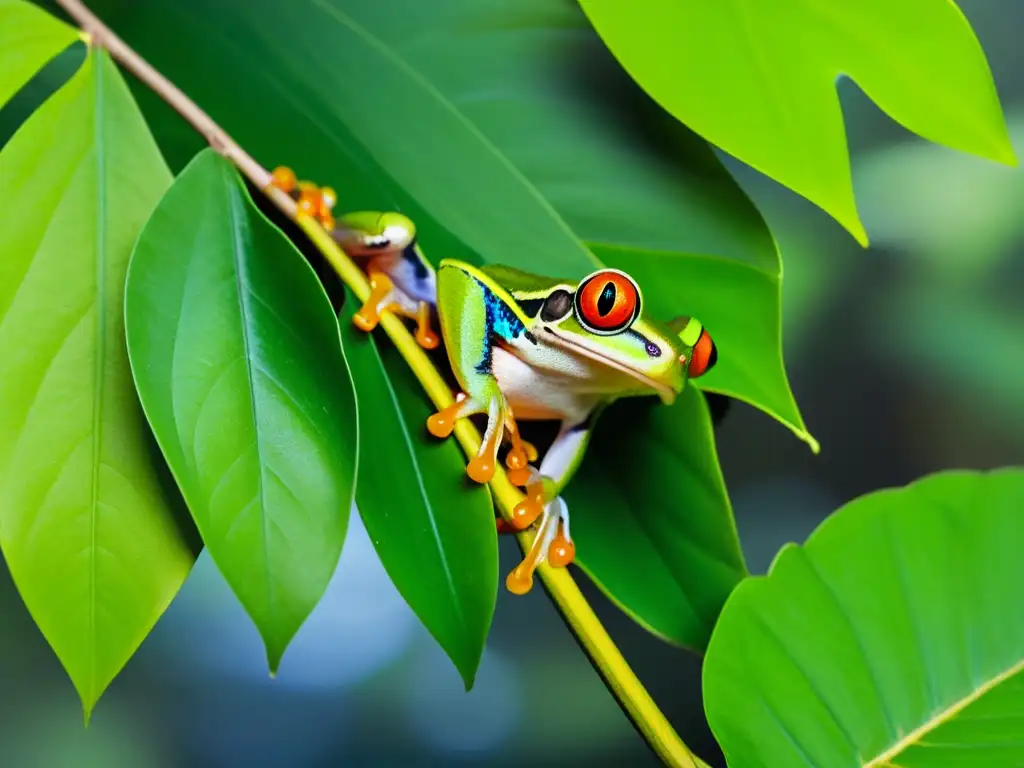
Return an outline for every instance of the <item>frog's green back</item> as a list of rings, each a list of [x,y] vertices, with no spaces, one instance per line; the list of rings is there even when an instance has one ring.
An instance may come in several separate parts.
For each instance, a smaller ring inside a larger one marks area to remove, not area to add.
[[[552,287],[560,284],[575,285],[574,281],[546,277],[503,265],[485,265],[478,269],[490,277],[498,284],[513,294],[522,293],[529,293],[549,292]]]

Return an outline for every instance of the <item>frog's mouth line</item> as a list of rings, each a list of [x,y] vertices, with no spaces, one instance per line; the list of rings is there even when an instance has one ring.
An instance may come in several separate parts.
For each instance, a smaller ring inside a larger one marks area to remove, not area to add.
[[[629,367],[585,343],[577,339],[571,339],[563,336],[550,326],[542,326],[558,345],[620,371],[630,376],[655,390],[666,405],[671,405],[676,398],[677,394],[672,388],[649,377],[645,374]]]

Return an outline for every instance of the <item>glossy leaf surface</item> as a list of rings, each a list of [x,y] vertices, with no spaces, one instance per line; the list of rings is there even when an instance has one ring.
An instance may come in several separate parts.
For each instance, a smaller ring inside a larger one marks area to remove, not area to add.
[[[594,26],[622,64],[646,91],[682,122],[719,147],[798,192],[831,214],[865,245],[868,240],[854,203],[844,125],[834,82],[841,75],[848,75],[893,119],[927,139],[1002,162],[1015,163],[995,88],[982,48],[959,8],[954,3],[929,0],[865,0],[854,3],[825,3],[802,0],[696,3],[685,0],[637,0],[629,3],[578,0]]]
[[[570,508],[571,530],[578,551],[577,562],[613,600],[643,626],[667,640],[702,652],[728,594],[746,573],[731,508],[715,453],[710,416],[703,394],[688,384],[676,404],[666,408],[655,401],[637,399],[616,403],[599,417],[584,464],[564,494]],[[642,442],[632,439],[635,433],[645,435]]]
[[[292,637],[318,602],[335,569],[343,543],[352,499],[356,460],[357,425],[353,392],[332,307],[313,271],[289,240],[256,209],[236,172],[228,162],[207,149],[184,170],[147,223],[132,257],[126,295],[128,344],[132,368],[145,412],[211,555],[262,634],[272,672]]]
[[[186,578],[194,558],[195,537],[186,513],[176,518],[173,493],[135,394],[124,338],[123,303],[125,275],[135,239],[172,178],[120,74],[105,54],[93,52],[72,79],[28,119],[0,153],[0,415],[0,544],[16,585],[38,626],[71,676],[87,713],[147,634]]]
[[[254,14],[243,1],[154,0],[144,5],[98,0],[93,5],[132,44],[203,106],[266,167],[284,164],[340,190],[339,209],[400,208],[417,221],[424,249],[435,262],[450,256],[508,264],[554,276],[579,278],[599,265],[593,251],[614,266],[640,272],[648,306],[664,319],[697,312],[720,344],[720,363],[700,384],[754,403],[808,439],[783,369],[779,323],[779,259],[765,223],[705,144],[646,98],[612,58],[577,6],[545,0],[435,0],[427,4],[386,0],[307,0],[267,5]],[[191,152],[173,127],[164,135],[171,152],[185,158]],[[183,40],[188,40],[190,56],[179,55]]]
[[[469,690],[473,683],[494,612],[498,583],[498,555],[494,512],[487,486],[470,485],[465,479],[465,457],[454,440],[440,441],[426,433],[425,422],[433,411],[404,360],[387,341],[355,329],[351,318],[358,305],[349,293],[340,317],[347,358],[352,372],[364,425],[360,432],[360,458],[356,495],[358,510],[381,561],[398,590],[457,667]]]
[[[985,473],[958,471],[935,474],[903,488],[875,492],[851,502],[827,519],[802,546],[789,545],[781,551],[767,576],[745,580],[728,601],[710,643],[704,669],[704,694],[709,721],[732,766],[847,767],[1011,766],[1024,763],[1024,564],[1019,547],[1024,538],[1024,470],[1010,469]]]
[[[0,108],[50,60],[77,39],[78,31],[26,0],[0,0]]]

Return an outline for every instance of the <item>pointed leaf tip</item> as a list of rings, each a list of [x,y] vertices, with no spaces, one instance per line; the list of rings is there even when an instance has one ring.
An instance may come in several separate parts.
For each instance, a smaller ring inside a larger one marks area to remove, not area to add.
[[[319,601],[337,567],[352,501],[357,445],[355,400],[332,306],[312,268],[283,233],[256,209],[234,167],[210,149],[202,151],[176,180],[139,237],[129,273],[125,308],[129,353],[143,407],[212,558],[264,637],[270,671],[275,671],[289,642]]]
[[[135,394],[128,358],[122,342],[124,285],[132,244],[172,179],[125,82],[105,51],[93,50],[76,73],[27,120],[0,152],[0,423],[0,545],[11,576],[26,606],[78,691],[86,721],[101,695],[139,646],[177,592],[194,562],[191,522],[178,516],[173,492],[166,487],[159,457],[153,456],[145,419]]]
[[[426,435],[423,426],[432,410],[411,370],[389,341],[358,331],[351,320],[360,302],[349,292],[339,318],[361,410],[373,414],[374,427],[360,432],[360,453],[372,457],[387,456],[387,461],[360,461],[356,494],[359,513],[382,564],[397,589],[458,670],[468,691],[473,685],[493,617],[498,587],[498,550],[492,502],[488,488],[450,482],[465,473],[465,458],[455,441],[437,441]]]
[[[686,0],[641,0],[631,3],[578,0],[589,19],[622,66],[667,111],[721,149],[789,187],[827,211],[866,248],[867,238],[857,215],[850,178],[847,140],[834,80],[846,75],[897,122],[934,142],[980,156],[1009,159],[1012,154],[1006,134],[1006,124],[988,63],[970,24],[955,3],[914,0],[874,0],[830,6],[828,13],[802,2],[749,3],[729,0],[713,3],[693,3]],[[707,76],[691,77],[692,72],[707,72]]]

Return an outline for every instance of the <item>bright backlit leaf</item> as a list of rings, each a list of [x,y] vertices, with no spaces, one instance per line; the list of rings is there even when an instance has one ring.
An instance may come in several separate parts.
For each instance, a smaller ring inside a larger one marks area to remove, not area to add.
[[[78,38],[78,31],[26,0],[0,0],[0,108],[42,68],[45,64]]]
[[[834,81],[847,74],[893,119],[931,141],[1005,163],[1015,164],[997,94],[982,48],[959,8],[950,0],[861,0],[857,2],[820,2],[812,0],[720,0],[711,3],[686,0],[578,0],[593,24],[627,72],[672,115],[714,144],[799,193],[829,212],[864,245],[868,241],[854,201],[844,124]]]
[[[123,301],[125,276],[133,243],[172,178],[120,74],[105,53],[93,51],[77,73],[23,125],[0,153],[0,394],[0,545],[17,587],[33,617],[77,687],[87,714],[166,608],[191,568],[195,551],[194,530],[186,514],[176,516],[172,489],[135,394],[124,338]]]

